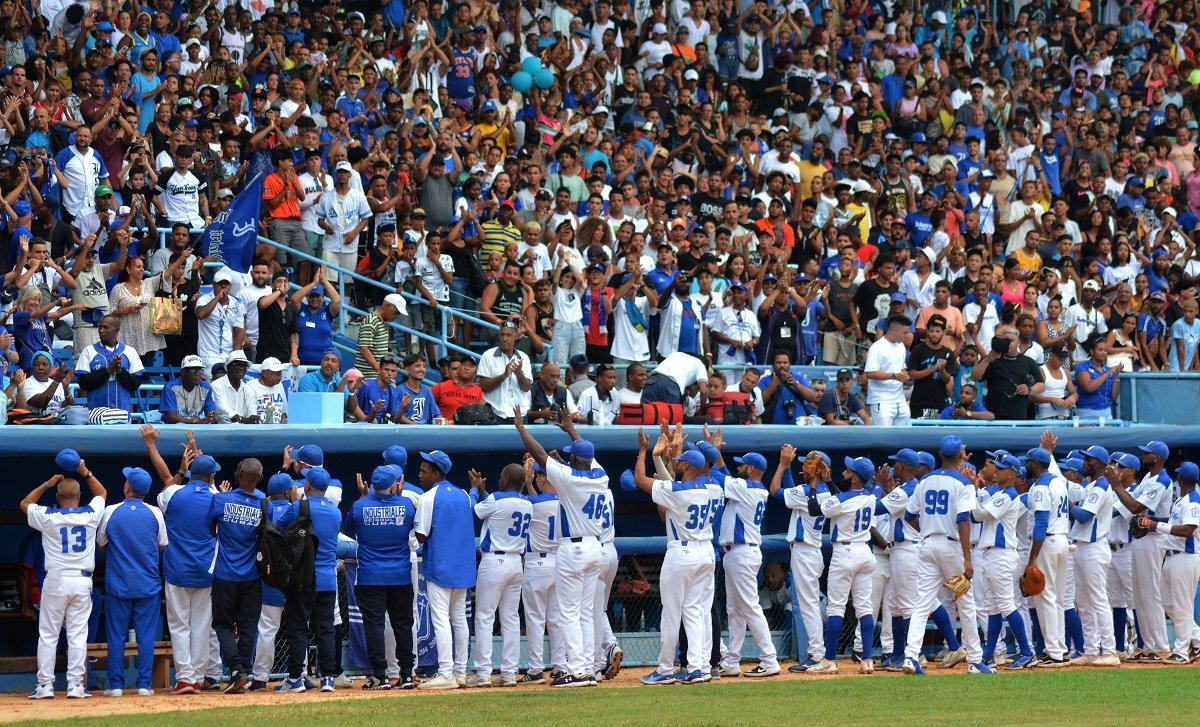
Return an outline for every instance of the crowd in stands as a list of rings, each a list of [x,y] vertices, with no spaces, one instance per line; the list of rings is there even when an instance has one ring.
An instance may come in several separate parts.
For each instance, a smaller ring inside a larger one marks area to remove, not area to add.
[[[93,421],[120,421],[153,370],[169,370],[158,405],[163,422],[286,422],[288,391],[341,391],[348,421],[387,423],[504,421],[520,406],[530,420],[605,424],[621,419],[621,404],[669,403],[690,416],[765,423],[895,425],[914,419],[1111,418],[1122,372],[1200,371],[1196,228],[1200,218],[1200,166],[1197,162],[1198,7],[1187,0],[929,0],[572,0],[432,1],[4,0],[0,4],[0,217],[3,223],[0,346],[11,365],[3,383],[10,408],[38,419],[85,405]],[[262,242],[247,270],[224,267],[202,245],[202,232],[258,179]],[[836,366],[828,380],[808,380],[796,366]],[[174,327],[158,320],[175,302],[181,311]]]

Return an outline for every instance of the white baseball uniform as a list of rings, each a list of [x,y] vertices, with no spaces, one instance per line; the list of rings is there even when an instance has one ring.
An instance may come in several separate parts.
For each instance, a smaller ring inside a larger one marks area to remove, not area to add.
[[[566,650],[567,668],[572,677],[583,678],[594,674],[594,615],[595,592],[604,562],[600,537],[603,533],[605,520],[611,522],[613,517],[608,486],[609,477],[595,460],[591,471],[575,470],[566,464],[548,458],[545,466],[547,478],[558,493],[560,509],[560,529],[556,561],[556,597]]]
[[[602,522],[603,530],[600,536],[601,548],[601,570],[596,589],[593,610],[595,666],[595,672],[602,672],[605,666],[607,646],[617,643],[607,613],[609,597],[619,564],[619,557],[614,543],[615,537],[614,519],[610,517]],[[611,492],[605,492],[603,506],[608,511],[613,511],[613,496]]]
[[[1029,488],[1027,502],[1035,517],[1042,512],[1046,512],[1047,522],[1045,534],[1037,559],[1037,565],[1045,576],[1046,586],[1042,593],[1032,598],[1032,606],[1037,612],[1047,655],[1056,660],[1064,659],[1066,654],[1064,605],[1067,580],[1068,541],[1066,537],[1069,526],[1068,483],[1062,478],[1046,471]]]
[[[873,649],[873,574],[876,566],[875,557],[869,545],[871,528],[877,501],[872,493],[863,489],[842,491],[820,501],[821,512],[829,520],[832,551],[826,589],[827,597],[826,612],[830,620],[843,618],[848,600],[852,595],[855,612],[858,617],[864,648]],[[825,658],[836,654],[839,630],[833,637],[834,643],[825,643]],[[872,659],[872,654],[864,652],[864,659]],[[832,631],[826,633],[827,642]]]
[[[758,575],[762,562],[761,541],[761,524],[765,510],[769,490],[760,482],[732,476],[723,478],[725,505],[720,524],[720,546],[723,552],[722,562],[724,570],[729,639],[722,655],[723,666],[737,667],[741,658],[741,650],[748,627],[759,649],[761,665],[765,668],[778,668],[778,661],[768,624],[758,598]]]
[[[920,481],[905,506],[906,517],[917,521],[922,540],[919,552],[919,565],[915,586],[917,603],[909,631],[905,654],[906,659],[917,660],[923,643],[927,619],[937,605],[937,593],[946,579],[963,572],[964,564],[957,522],[968,520],[976,502],[974,486],[960,473],[944,469],[931,471]],[[962,642],[969,662],[973,664],[982,661],[981,643],[976,625],[976,611],[973,593],[969,590],[958,599],[957,606],[962,628]]]
[[[65,626],[67,642],[67,687],[83,686],[85,675],[88,622],[92,605],[92,572],[95,566],[96,533],[105,509],[103,497],[93,497],[87,504],[69,508],[33,504],[27,509],[27,521],[30,527],[42,534],[46,573],[40,602],[37,682],[39,686],[53,685],[59,637]]]
[[[708,665],[712,644],[711,629],[707,627],[705,615],[711,610],[714,592],[715,555],[712,546],[713,496],[720,488],[699,482],[673,482],[655,479],[651,494],[653,502],[664,509],[668,542],[660,574],[660,592],[662,603],[658,674],[672,674],[681,622],[688,640],[688,652],[679,659],[690,666]]]
[[[790,480],[790,471],[785,471],[783,485],[775,494],[791,511],[788,533],[791,544],[790,567],[793,587],[807,636],[807,657],[814,661],[823,658],[824,650],[822,621],[820,607],[819,579],[824,568],[822,550],[822,533],[826,518],[822,515],[813,516],[808,513],[808,499],[812,485],[787,486]],[[819,500],[830,493],[825,482],[819,482],[814,487]]]
[[[891,611],[894,617],[910,618],[916,609],[917,603],[915,585],[919,568],[919,552],[920,534],[904,517],[906,507],[918,484],[916,478],[896,487],[881,500],[890,518],[889,536],[892,544],[890,558],[892,590]]]
[[[1106,479],[1101,477],[1084,483],[1072,512],[1076,516],[1069,532],[1070,540],[1075,547],[1074,564],[1076,595],[1075,602],[1079,611],[1084,633],[1084,649],[1086,654],[1096,656],[1116,653],[1112,611],[1109,601],[1109,589],[1108,578],[1113,556],[1109,541],[1109,531],[1113,524],[1113,504],[1115,497]]]
[[[882,651],[885,656],[891,655],[893,649],[890,600],[891,596],[891,567],[892,519],[890,514],[884,506],[878,506],[875,511],[873,527],[890,546],[884,550],[872,545],[875,562],[872,583],[872,614],[879,625]],[[873,649],[863,650],[861,631],[855,630],[854,651],[864,654],[865,658],[873,658]],[[877,487],[874,492],[878,504],[882,502],[882,490]]]
[[[1200,647],[1200,632],[1195,623],[1193,610],[1200,573],[1200,553],[1197,549],[1197,534],[1194,530],[1191,536],[1184,537],[1169,535],[1162,536],[1165,554],[1162,585],[1165,609],[1175,629],[1175,638],[1172,650],[1174,654],[1187,658],[1191,647]],[[1176,500],[1171,508],[1167,526],[1189,526],[1200,527],[1200,492],[1194,490]]]
[[[1163,536],[1153,531],[1134,540],[1132,549],[1133,603],[1137,616],[1137,626],[1146,652],[1161,654],[1171,650],[1167,638],[1162,589],[1162,574],[1164,555]],[[1148,473],[1130,493],[1145,509],[1142,514],[1159,519],[1167,517],[1171,507],[1170,490],[1172,481],[1164,469],[1156,473]]]
[[[556,555],[558,535],[559,503],[557,494],[546,493],[528,496],[532,507],[532,517],[527,533],[527,546],[525,555],[522,594],[527,639],[529,646],[528,673],[537,674],[544,670],[545,635],[549,632],[551,663],[555,669],[566,669],[566,660],[561,627],[557,619],[556,586]]]
[[[481,676],[490,676],[492,670],[493,626],[498,611],[502,638],[500,673],[502,677],[515,677],[519,663],[521,640],[519,612],[523,571],[523,555],[526,548],[526,533],[532,521],[532,504],[518,492],[499,491],[490,494],[474,506],[475,514],[482,521],[480,546],[481,557],[477,572],[475,599],[475,672]]]
[[[979,612],[986,616],[1007,616],[1017,608],[1014,594],[1015,574],[1018,558],[1017,523],[1022,507],[1016,488],[994,485],[977,490],[977,503],[971,516],[981,524],[978,552],[979,558],[971,590],[979,583],[987,583],[979,595]]]

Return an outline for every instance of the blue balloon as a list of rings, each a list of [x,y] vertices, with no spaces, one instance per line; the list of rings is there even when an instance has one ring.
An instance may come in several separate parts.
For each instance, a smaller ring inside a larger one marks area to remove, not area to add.
[[[530,56],[523,61],[522,66],[522,70],[531,76],[533,76],[543,67],[540,58],[537,56]]]
[[[511,79],[511,84],[514,90],[520,93],[525,93],[529,91],[533,84],[534,80],[531,74],[524,71],[519,71],[514,73]]]
[[[550,69],[542,68],[534,74],[533,79],[539,89],[548,89],[553,85],[555,78],[554,74]]]

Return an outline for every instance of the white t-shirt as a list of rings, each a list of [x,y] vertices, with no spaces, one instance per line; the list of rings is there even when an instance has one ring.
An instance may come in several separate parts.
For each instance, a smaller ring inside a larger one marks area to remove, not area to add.
[[[577,323],[582,321],[582,313],[581,296],[579,290],[575,288],[566,288],[556,285],[553,290],[553,306],[556,323]]]
[[[977,329],[974,335],[967,333],[965,343],[986,347],[985,350],[990,350],[990,342],[1000,322],[1000,318],[994,304],[988,299],[986,309],[983,313],[982,319],[978,320],[981,308],[978,302],[971,302],[964,306],[963,313],[964,324],[971,323],[977,323]]]
[[[438,302],[449,302],[449,286],[444,280],[439,270],[428,258],[424,256],[415,260],[414,265],[415,272],[420,278],[425,287]],[[449,255],[441,254],[439,260],[443,270],[450,273],[454,272],[453,260]]]
[[[629,315],[629,301],[623,298],[613,302],[612,322],[610,328],[612,334],[610,351],[612,356],[629,361],[647,361],[650,355],[649,336],[650,309],[647,297],[639,296],[632,303],[635,310],[641,314],[640,331],[636,329]]]
[[[31,407],[37,414],[56,415],[61,411],[65,397],[62,386],[60,384],[45,406],[39,409]],[[31,375],[26,378],[22,387],[27,401],[31,398],[45,392],[55,381],[49,377],[46,382],[39,382]]]
[[[739,311],[731,307],[727,307],[720,310],[712,330],[738,342],[749,342],[761,336],[761,329],[757,317],[753,312],[746,308]],[[747,363],[748,351],[737,349],[726,343],[715,344],[719,365],[733,365]]]
[[[233,328],[241,328],[244,324],[245,316],[242,302],[231,294],[229,298],[229,303],[225,305],[219,303],[213,307],[211,314],[206,318],[198,320],[198,331],[197,354],[206,360],[226,358],[233,351]],[[196,303],[196,308],[204,308],[214,297],[210,293],[199,296]]]
[[[322,194],[332,191],[334,187],[333,175],[323,174],[319,179],[306,172],[299,175],[299,180],[305,193],[304,199],[299,201],[301,212],[301,226],[303,230],[323,235],[324,232],[317,223],[317,217],[315,213],[315,205]]]
[[[287,412],[287,397],[282,382],[273,386],[266,386],[260,379],[255,379],[244,382],[243,386],[248,386],[256,402],[256,413],[263,423],[282,424]],[[267,421],[266,412],[269,403],[273,408],[273,413],[271,421]]]
[[[678,386],[681,392],[688,387],[700,381],[707,382],[708,373],[705,364],[699,359],[689,354],[681,352],[673,352],[664,358],[655,369],[653,373],[662,375],[674,381]]]
[[[865,367],[867,373],[876,372],[897,373],[906,369],[907,349],[902,342],[892,343],[884,337],[869,346]],[[888,402],[904,401],[904,384],[896,380],[878,380],[872,379],[868,388],[867,403],[872,404]]]

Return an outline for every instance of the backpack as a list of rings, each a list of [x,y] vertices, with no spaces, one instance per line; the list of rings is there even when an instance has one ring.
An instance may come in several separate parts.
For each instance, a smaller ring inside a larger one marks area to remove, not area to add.
[[[317,538],[313,531],[308,500],[301,500],[299,517],[288,524],[282,532],[269,518],[267,500],[263,498],[261,502],[262,514],[258,535],[257,560],[262,579],[265,584],[292,595],[312,590],[315,573],[315,557]]]
[[[622,425],[656,425],[662,422],[674,425],[683,422],[683,408],[681,404],[670,404],[662,402],[638,404],[622,403],[620,407],[616,424]]]
[[[494,424],[498,423],[497,418],[490,405],[484,403],[479,404],[469,404],[461,406],[456,410],[454,417],[455,424],[468,425],[477,425]]]
[[[740,391],[738,392],[724,392],[711,396],[703,413],[712,418],[714,424],[739,425],[752,423],[754,419],[754,410],[750,395]]]

